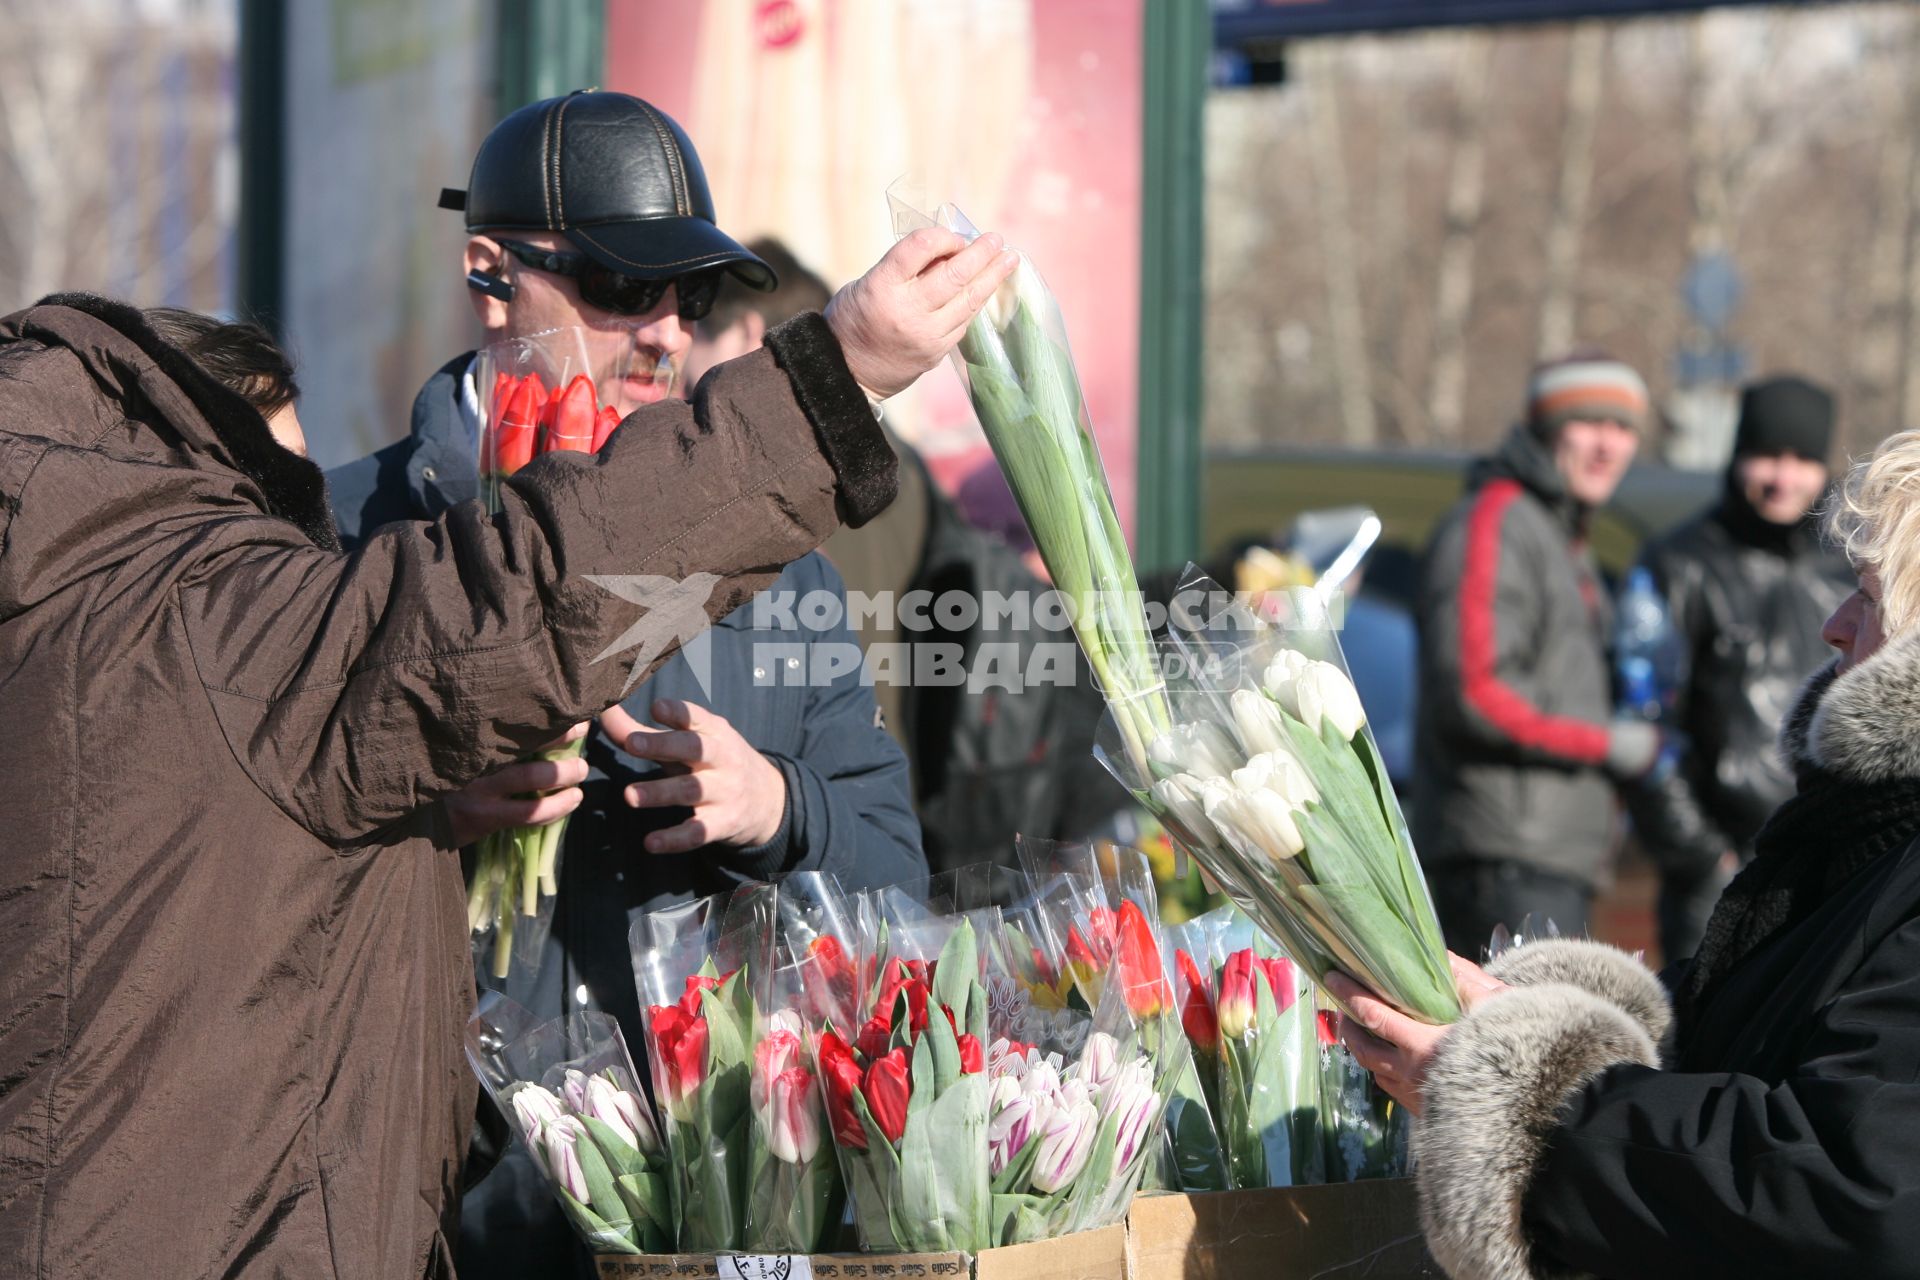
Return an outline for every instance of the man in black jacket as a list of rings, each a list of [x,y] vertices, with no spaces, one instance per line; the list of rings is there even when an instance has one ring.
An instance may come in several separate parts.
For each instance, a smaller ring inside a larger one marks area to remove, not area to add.
[[[1796,377],[1778,377],[1746,387],[1724,494],[1717,504],[1647,548],[1642,557],[1665,596],[1689,660],[1687,677],[1675,700],[1674,721],[1690,746],[1678,769],[1659,782],[1646,781],[1629,791],[1630,808],[1640,839],[1661,870],[1660,935],[1663,954],[1671,962],[1693,955],[1719,893],[1744,859],[1764,819],[1793,793],[1794,781],[1775,749],[1781,720],[1805,678],[1824,660],[1821,623],[1855,586],[1855,577],[1842,556],[1820,541],[1814,510],[1826,488],[1834,403],[1826,390]]]

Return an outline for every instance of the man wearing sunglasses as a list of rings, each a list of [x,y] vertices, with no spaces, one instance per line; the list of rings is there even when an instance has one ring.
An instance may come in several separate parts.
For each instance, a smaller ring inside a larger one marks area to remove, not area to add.
[[[815,680],[815,653],[860,651],[843,619],[817,624],[808,609],[789,607],[767,628],[746,605],[721,620],[603,716],[582,760],[508,766],[447,801],[455,832],[466,842],[504,826],[550,822],[569,814],[552,932],[536,974],[517,977],[510,993],[543,1019],[591,1007],[618,1015],[638,1058],[642,1030],[626,940],[632,920],[654,908],[800,869],[829,871],[847,888],[876,887],[926,874],[905,756],[881,726],[874,695],[855,667]],[[482,143],[467,192],[446,192],[441,205],[466,212],[465,280],[487,343],[578,325],[595,330],[596,386],[632,406],[667,397],[692,343],[692,325],[709,314],[724,277],[764,291],[777,284],[772,268],[717,227],[700,162],[679,126],[649,104],[620,93],[583,93],[535,104],[508,117]],[[344,536],[353,540],[386,520],[427,518],[477,494],[478,393],[469,352],[436,372],[416,399],[410,438],[331,476]],[[571,1253],[582,1274],[592,1274],[531,1161],[513,1152],[466,1193],[457,1258],[462,1276],[560,1275]],[[792,601],[845,600],[839,575],[815,552],[788,566],[768,591]]]

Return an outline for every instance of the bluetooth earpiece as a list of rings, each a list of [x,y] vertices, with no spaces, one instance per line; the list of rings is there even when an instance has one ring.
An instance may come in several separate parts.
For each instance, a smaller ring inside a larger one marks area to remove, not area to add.
[[[511,303],[515,296],[515,286],[491,274],[476,269],[467,273],[466,282],[469,287],[505,303]]]

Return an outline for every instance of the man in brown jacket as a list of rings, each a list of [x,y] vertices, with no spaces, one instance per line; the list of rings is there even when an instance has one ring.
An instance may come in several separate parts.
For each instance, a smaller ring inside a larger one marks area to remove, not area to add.
[[[596,455],[553,453],[519,472],[493,520],[475,503],[378,531],[351,557],[339,552],[319,470],[275,443],[255,409],[167,344],[130,307],[70,294],[0,320],[0,1088],[0,1271],[36,1277],[403,1277],[451,1274],[446,1242],[474,1096],[458,1040],[473,995],[460,868],[435,800],[617,701],[630,676],[631,653],[599,660],[646,612],[591,579],[718,577],[704,612],[717,619],[844,522],[863,523],[892,498],[895,466],[868,405],[935,365],[1011,265],[996,239],[967,250],[945,233],[909,237],[819,316],[802,316],[706,380],[696,402],[649,405]]]

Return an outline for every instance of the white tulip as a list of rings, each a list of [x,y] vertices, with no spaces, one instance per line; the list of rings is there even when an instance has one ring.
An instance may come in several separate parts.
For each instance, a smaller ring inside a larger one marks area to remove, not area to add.
[[[1331,724],[1343,739],[1350,741],[1366,719],[1356,690],[1346,675],[1331,663],[1315,662],[1296,679],[1294,687],[1300,708],[1300,717],[1310,731],[1318,735],[1323,720]]]
[[[1199,797],[1202,779],[1183,773],[1154,783],[1152,794],[1158,804],[1180,824],[1186,834],[1209,849],[1219,847],[1220,837],[1206,816]]]
[[[538,1085],[526,1083],[510,1095],[509,1102],[520,1124],[525,1141],[537,1164],[546,1172],[547,1166],[544,1149],[544,1137],[546,1129],[565,1116],[565,1112],[560,1098],[550,1091]]]
[[[1248,856],[1262,855],[1274,861],[1294,856],[1305,848],[1292,815],[1292,807],[1283,796],[1264,785],[1264,773],[1248,774],[1242,771],[1254,785],[1243,787],[1222,779],[1216,785],[1203,786],[1203,804],[1206,814],[1223,836]],[[1264,768],[1270,772],[1273,766],[1269,762]]]
[[[1219,727],[1206,721],[1175,725],[1169,732],[1157,736],[1149,746],[1150,759],[1170,772],[1183,772],[1199,777],[1224,777],[1231,771],[1241,754],[1229,736]]]
[[[1318,804],[1321,799],[1319,792],[1297,758],[1287,757],[1279,760],[1267,780],[1267,788],[1282,796],[1292,808],[1299,809],[1310,803]]]
[[[1287,747],[1284,727],[1278,708],[1272,700],[1255,689],[1244,689],[1233,692],[1229,701],[1238,736],[1250,757],[1265,752],[1284,751]]]
[[[1119,1044],[1113,1036],[1105,1032],[1096,1031],[1090,1034],[1082,1050],[1082,1056],[1076,1064],[1081,1077],[1096,1091],[1105,1087],[1120,1067]]]
[[[1250,758],[1246,765],[1232,772],[1230,780],[1235,789],[1243,792],[1266,788],[1274,770],[1275,758],[1271,753],[1261,753]]]
[[[1305,844],[1294,819],[1292,806],[1276,792],[1264,789],[1243,794],[1241,811],[1246,817],[1248,829],[1271,858],[1277,861],[1295,856],[1304,850]]]
[[[1200,781],[1199,797],[1204,815],[1221,834],[1225,835],[1232,822],[1238,792],[1231,781],[1225,778],[1207,778]]]
[[[1279,795],[1293,808],[1299,808],[1308,803],[1317,803],[1320,799],[1319,793],[1297,758],[1285,751],[1264,752],[1250,759],[1247,765],[1232,774],[1231,780],[1235,788],[1243,791],[1264,789]]]
[[[1269,665],[1263,679],[1263,685],[1267,693],[1288,713],[1298,717],[1299,707],[1295,691],[1295,682],[1312,660],[1295,650],[1282,650]]]

